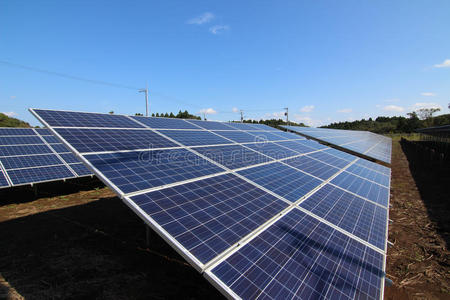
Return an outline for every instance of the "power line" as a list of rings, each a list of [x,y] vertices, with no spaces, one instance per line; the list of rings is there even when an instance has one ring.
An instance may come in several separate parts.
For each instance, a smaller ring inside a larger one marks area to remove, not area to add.
[[[122,84],[114,83],[109,82],[100,80],[89,79],[68,74],[37,68],[9,62],[0,60],[0,63],[7,66],[12,67],[23,69],[31,71],[59,77],[81,81],[90,83],[103,85],[133,90],[138,90],[141,88],[126,85]]]

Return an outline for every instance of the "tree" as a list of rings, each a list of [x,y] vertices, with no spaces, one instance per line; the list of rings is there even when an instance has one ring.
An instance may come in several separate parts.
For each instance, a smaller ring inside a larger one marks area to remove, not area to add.
[[[135,113],[135,116],[143,116],[143,114],[141,113]]]
[[[424,121],[424,126],[427,127],[433,126],[433,120],[432,118],[433,114],[441,110],[439,109],[441,108],[422,108],[417,111],[420,119]]]

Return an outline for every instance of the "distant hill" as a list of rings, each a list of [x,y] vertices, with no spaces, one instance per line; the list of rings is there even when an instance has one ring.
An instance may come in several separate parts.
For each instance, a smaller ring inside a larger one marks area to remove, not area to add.
[[[0,127],[18,127],[29,128],[31,127],[29,123],[23,121],[16,118],[13,118],[6,115],[2,113],[0,113]]]
[[[421,120],[414,114],[407,118],[405,117],[379,117],[374,120],[371,117],[367,120],[364,119],[351,122],[345,122],[333,123],[326,126],[322,126],[322,128],[342,129],[349,130],[356,130],[369,131],[382,134],[389,133],[408,133],[413,132],[417,129],[435,126],[450,125],[450,114],[440,115],[427,120]]]

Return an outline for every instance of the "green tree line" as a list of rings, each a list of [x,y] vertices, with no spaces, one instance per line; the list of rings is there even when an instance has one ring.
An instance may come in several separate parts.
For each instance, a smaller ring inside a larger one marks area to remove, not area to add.
[[[450,125],[450,114],[441,115],[436,117],[431,116],[436,112],[440,110],[436,109],[423,109],[416,112],[407,113],[407,117],[398,116],[390,117],[379,116],[374,121],[372,118],[359,120],[351,122],[343,122],[333,123],[326,126],[322,126],[322,128],[342,129],[349,130],[360,130],[383,134],[390,133],[411,133],[418,129],[435,126]]]
[[[0,113],[0,127],[20,127],[27,128],[31,127],[29,123],[23,121],[16,118],[10,117],[2,113]]]

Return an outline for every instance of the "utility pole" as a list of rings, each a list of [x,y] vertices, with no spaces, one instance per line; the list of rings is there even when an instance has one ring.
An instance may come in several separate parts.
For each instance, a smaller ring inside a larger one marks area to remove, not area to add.
[[[242,124],[243,122],[244,117],[243,114],[243,110],[240,110],[241,122]]]
[[[287,125],[289,125],[288,110],[288,108],[283,108],[287,111],[285,112],[286,120]]]
[[[148,84],[146,84],[146,88],[144,89],[140,89],[139,91],[140,93],[143,92],[145,93],[146,109],[146,117],[148,117],[149,110],[148,95]]]

